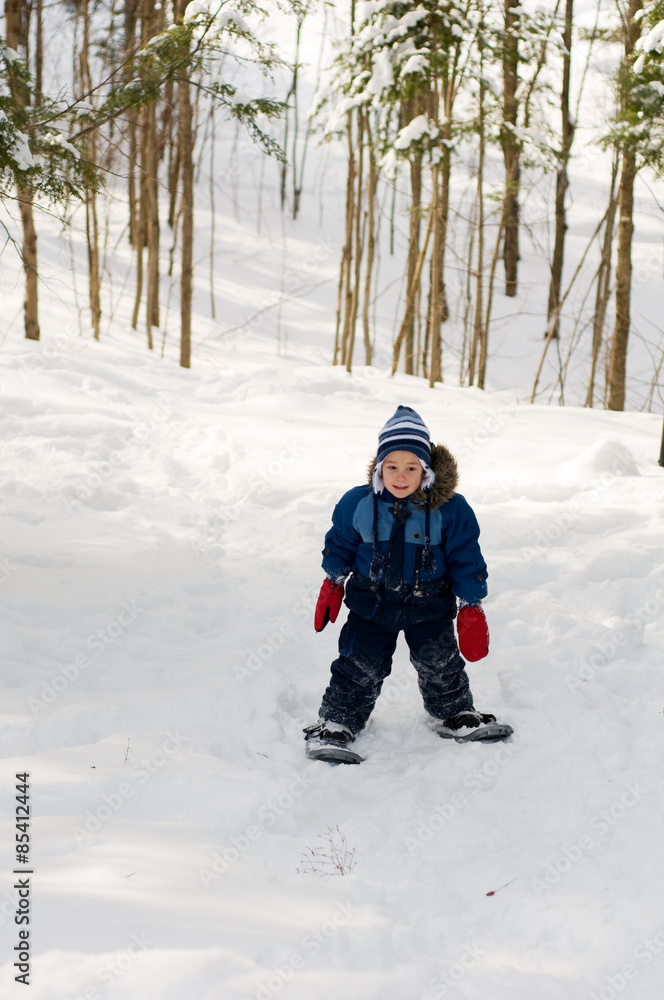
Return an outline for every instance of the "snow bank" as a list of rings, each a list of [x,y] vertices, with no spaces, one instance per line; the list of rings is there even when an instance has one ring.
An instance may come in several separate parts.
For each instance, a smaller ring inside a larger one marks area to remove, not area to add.
[[[445,387],[432,392],[418,379],[359,368],[354,376],[318,363],[306,351],[275,356],[269,342],[247,336],[216,351],[216,366],[187,373],[123,345],[93,344],[48,355],[38,367],[33,349],[9,348],[3,380],[1,489],[2,800],[6,844],[13,842],[14,774],[31,772],[34,881],[33,1000],[118,997],[127,1000],[254,1000],[346,997],[350,1000],[533,999],[606,997],[625,979],[631,1000],[653,1000],[662,982],[661,843],[662,806],[656,779],[664,749],[661,683],[664,472],[655,465],[661,421],[654,416],[520,406],[510,394]],[[426,728],[415,678],[403,645],[360,746],[369,759],[359,768],[328,767],[303,758],[301,727],[315,717],[339,627],[314,635],[310,617],[320,581],[319,554],[334,502],[345,489],[363,480],[378,429],[400,401],[413,405],[461,461],[461,490],[477,511],[490,577],[491,654],[470,669],[476,703],[515,725],[512,744],[449,746]],[[342,834],[356,855],[352,872],[324,878],[297,872],[308,849],[321,859]],[[15,903],[7,851],[2,913],[11,946]],[[2,997],[20,996],[9,948],[0,971]]]

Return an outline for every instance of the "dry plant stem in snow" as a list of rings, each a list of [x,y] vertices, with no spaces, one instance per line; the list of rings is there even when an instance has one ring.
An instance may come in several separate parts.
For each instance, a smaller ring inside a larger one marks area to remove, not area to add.
[[[316,848],[306,848],[301,861],[302,867],[297,868],[297,873],[308,874],[314,874],[328,878],[334,875],[344,875],[351,872],[355,865],[355,848],[349,850],[346,838],[336,825],[334,829],[329,827],[325,833],[318,836],[323,840],[323,844]]]

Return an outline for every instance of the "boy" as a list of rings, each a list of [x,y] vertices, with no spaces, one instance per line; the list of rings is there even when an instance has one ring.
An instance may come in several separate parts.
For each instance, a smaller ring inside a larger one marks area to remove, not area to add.
[[[315,629],[320,632],[329,621],[335,622],[345,592],[349,615],[339,637],[339,657],[332,663],[330,683],[324,694],[317,723],[305,729],[308,757],[358,763],[362,758],[345,749],[366,724],[390,669],[399,631],[403,630],[432,727],[440,736],[463,742],[474,740],[496,741],[510,736],[513,729],[474,709],[463,657],[475,662],[488,654],[489,634],[481,603],[487,592],[487,571],[478,543],[479,529],[475,515],[465,499],[455,492],[458,476],[456,461],[444,446],[431,445],[429,431],[417,412],[401,405],[380,432],[377,454],[369,469],[369,485],[348,490],[334,509],[332,527],[326,534],[322,565],[326,575],[316,606]],[[452,623],[457,613],[457,597],[460,608],[457,619],[458,647]]]

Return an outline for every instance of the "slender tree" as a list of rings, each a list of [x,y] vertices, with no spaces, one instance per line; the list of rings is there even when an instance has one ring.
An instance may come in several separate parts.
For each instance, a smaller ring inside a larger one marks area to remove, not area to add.
[[[517,96],[519,57],[519,35],[518,26],[520,10],[520,0],[505,0],[504,11],[503,72],[503,123],[501,135],[505,172],[505,187],[503,211],[505,285],[505,296],[514,297],[517,292],[519,249],[519,199],[520,177],[520,141],[517,135],[518,100]]]
[[[477,120],[478,148],[477,189],[477,256],[473,328],[469,360],[469,374],[468,381],[471,386],[474,382],[479,351],[479,362],[477,376],[477,386],[484,389],[487,355],[487,326],[483,310],[484,250],[485,227],[484,210],[484,173],[486,149],[486,94],[487,88],[484,76],[484,37],[483,10],[480,5],[480,22],[478,36],[479,62],[478,111]]]
[[[376,158],[376,154],[370,119],[368,114],[365,121],[368,149],[367,211],[365,219],[366,245],[366,259],[362,315],[363,334],[365,353],[365,364],[370,367],[373,357],[373,348],[370,328],[369,315],[376,240],[376,204],[379,176],[379,169]]]
[[[24,321],[26,339],[40,340],[38,296],[38,272],[37,235],[34,220],[34,205],[35,191],[31,180],[22,178],[20,169],[16,174],[17,199],[21,218],[23,236],[21,253],[25,277]],[[7,76],[12,97],[19,114],[26,112],[31,103],[28,60],[31,6],[28,0],[5,0],[6,42],[7,48],[17,53],[20,59],[8,61]]]
[[[633,212],[634,186],[638,170],[650,165],[660,176],[664,171],[664,138],[661,127],[664,104],[664,62],[661,51],[661,41],[664,36],[664,5],[661,0],[647,0],[645,7],[640,0],[629,0],[628,4],[619,7],[623,32],[623,60],[618,76],[619,109],[615,125],[606,141],[620,153],[621,162],[617,201],[618,237],[616,270],[615,323],[611,343],[608,374],[608,409],[624,410],[628,342],[631,322]]]
[[[137,129],[139,112],[137,108],[131,108],[126,111],[127,121],[126,130],[128,149],[127,174],[129,214],[128,234],[130,245],[137,250],[139,227],[137,217],[137,199],[136,184],[137,162]],[[133,56],[135,52],[137,43],[136,37],[138,13],[138,0],[124,0],[124,67],[123,80],[126,86],[131,82],[131,71],[133,67]]]
[[[181,314],[180,365],[186,368],[191,368],[191,325],[193,270],[194,194],[194,128],[190,81],[184,73],[178,80],[178,123],[177,140],[179,152],[178,159],[181,171],[182,185],[181,212],[182,216],[181,253],[180,308]],[[175,15],[176,23],[182,23],[187,0],[176,0]],[[182,45],[188,49],[189,41],[185,35]]]
[[[345,364],[347,371],[351,373],[354,349],[359,300],[361,267],[363,252],[362,229],[362,209],[364,194],[364,136],[365,114],[363,107],[357,110],[357,147],[358,151],[357,178],[357,189],[355,197],[355,209],[353,225],[354,264],[352,286],[349,286],[350,300],[348,311],[348,319],[347,334],[345,342]]]
[[[632,140],[623,144],[622,161],[618,191],[618,235],[616,276],[615,323],[611,347],[608,378],[608,410],[624,410],[627,349],[631,319],[632,254],[634,185],[637,172],[637,146]],[[623,12],[623,62],[620,80],[620,112],[622,120],[628,120],[639,111],[634,107],[632,65],[635,47],[641,31],[635,15],[642,9],[642,0],[629,0],[629,5]]]
[[[406,285],[408,291],[411,287],[416,273],[420,249],[420,240],[422,205],[423,161],[423,150],[421,144],[415,144],[410,148],[409,163],[410,194],[409,229],[409,242],[407,264]],[[405,316],[406,330],[404,341],[404,371],[408,374],[416,374],[415,331],[418,294],[419,289],[416,288],[415,295],[408,298],[407,307]],[[423,113],[423,96],[417,93],[413,98],[404,102],[402,106],[402,127]]]
[[[563,265],[565,237],[567,226],[565,201],[569,182],[568,175],[568,167],[574,134],[575,125],[570,108],[570,83],[572,48],[573,12],[573,0],[566,0],[563,34],[563,69],[560,99],[561,123],[561,140],[556,177],[555,218],[555,235],[547,314],[549,321],[556,310],[559,300]],[[559,335],[557,323],[553,336]]]
[[[101,285],[99,239],[99,230],[97,208],[97,192],[94,185],[88,185],[85,190],[86,234],[88,253],[88,284],[90,312],[94,339],[100,340],[101,316]],[[79,61],[82,93],[92,93],[93,85],[90,67],[90,21],[88,0],[81,0],[80,15],[82,22],[82,37]],[[83,145],[88,162],[97,169],[97,151],[98,137],[96,132],[91,132],[85,139]]]
[[[600,261],[597,271],[595,305],[593,317],[591,357],[589,381],[585,405],[589,407],[593,406],[598,361],[603,340],[606,316],[611,290],[611,268],[612,252],[615,229],[615,217],[618,201],[616,188],[619,166],[619,153],[614,147],[608,205]]]
[[[352,349],[349,353],[350,328],[353,309],[353,289],[352,278],[354,257],[357,253],[355,239],[357,228],[355,221],[359,208],[356,209],[356,190],[357,174],[354,129],[356,112],[350,110],[347,116],[347,134],[348,148],[346,214],[345,240],[342,252],[342,270],[341,274],[339,320],[343,314],[339,362],[349,367],[349,361],[352,365]]]

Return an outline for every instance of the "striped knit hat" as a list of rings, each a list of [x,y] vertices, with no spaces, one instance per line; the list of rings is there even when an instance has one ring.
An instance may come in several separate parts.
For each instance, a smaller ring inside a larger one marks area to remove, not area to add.
[[[379,443],[377,455],[377,462],[382,462],[392,451],[407,451],[416,455],[424,464],[429,465],[431,460],[431,445],[429,432],[424,422],[417,412],[409,407],[400,405],[379,433]]]

